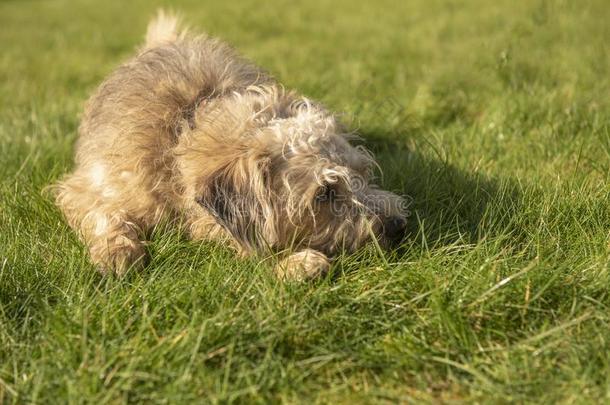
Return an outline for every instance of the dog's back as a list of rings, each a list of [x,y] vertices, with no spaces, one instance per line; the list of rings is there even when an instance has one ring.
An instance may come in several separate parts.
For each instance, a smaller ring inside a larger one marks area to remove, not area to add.
[[[116,146],[126,137],[130,138],[126,147],[134,146],[132,137],[137,134],[158,132],[158,138],[149,140],[157,144],[164,140],[170,141],[184,120],[202,99],[221,96],[232,91],[241,91],[249,86],[269,83],[271,79],[261,69],[240,57],[233,49],[223,42],[203,35],[195,36],[179,28],[178,18],[160,11],[157,17],[148,26],[145,44],[137,55],[110,75],[88,102],[80,128],[81,148],[114,146],[112,153],[117,154]],[[128,150],[119,148],[128,155]]]

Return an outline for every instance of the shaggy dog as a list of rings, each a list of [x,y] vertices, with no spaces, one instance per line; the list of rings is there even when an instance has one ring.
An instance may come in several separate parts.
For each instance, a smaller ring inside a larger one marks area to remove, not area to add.
[[[121,274],[145,260],[143,237],[165,217],[185,227],[193,240],[217,240],[225,242],[242,254],[277,252],[281,259],[275,268],[281,278],[298,280],[309,279],[325,273],[333,256],[342,251],[352,251],[372,239],[383,244],[402,235],[406,222],[402,198],[369,183],[374,162],[370,153],[349,143],[352,137],[338,123],[335,117],[320,105],[284,88],[258,67],[239,56],[226,43],[204,36],[194,36],[178,28],[177,19],[161,12],[148,26],[145,44],[134,58],[121,66],[104,81],[87,103],[79,130],[74,171],[55,186],[57,203],[72,228],[76,229],[89,249],[91,258],[101,271]]]

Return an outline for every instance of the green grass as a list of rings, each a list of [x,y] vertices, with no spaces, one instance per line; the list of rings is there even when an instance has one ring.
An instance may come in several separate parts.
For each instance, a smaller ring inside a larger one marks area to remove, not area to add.
[[[314,284],[287,285],[274,280],[267,261],[240,260],[221,245],[191,243],[171,229],[156,229],[150,245],[152,262],[145,271],[122,280],[104,278],[95,273],[83,249],[43,189],[70,168],[79,115],[87,96],[140,42],[147,20],[164,1],[9,1],[0,1],[0,296],[0,403],[186,403],[203,398],[211,402],[481,402],[598,403],[610,401],[610,8],[606,1],[392,1],[313,0],[305,2],[215,1],[171,2],[192,25],[224,38],[287,84],[345,114],[352,127],[358,129],[381,163],[384,186],[411,197],[410,238],[398,251],[381,254],[371,247],[336,262],[332,277]]]

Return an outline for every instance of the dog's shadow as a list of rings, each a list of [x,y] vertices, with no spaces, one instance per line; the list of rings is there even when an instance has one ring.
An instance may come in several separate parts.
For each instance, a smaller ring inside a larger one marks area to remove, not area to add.
[[[374,153],[382,173],[380,181],[384,188],[405,196],[409,203],[408,212],[406,243],[394,252],[400,254],[406,245],[419,245],[427,250],[459,243],[474,244],[484,239],[493,238],[506,233],[508,227],[512,226],[520,205],[520,195],[518,186],[509,179],[500,179],[491,177],[482,172],[472,172],[464,170],[449,162],[439,153],[432,153],[433,147],[426,147],[426,154],[418,151],[417,143],[413,143],[406,135],[399,136],[372,131],[360,131],[363,144]],[[516,231],[511,228],[511,237],[520,237],[512,234]]]

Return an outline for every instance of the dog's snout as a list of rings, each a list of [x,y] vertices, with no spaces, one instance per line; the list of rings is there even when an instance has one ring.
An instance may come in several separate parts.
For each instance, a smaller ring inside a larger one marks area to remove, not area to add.
[[[392,216],[385,221],[384,226],[384,232],[386,236],[392,239],[396,239],[404,236],[406,228],[406,220],[399,216]]]

